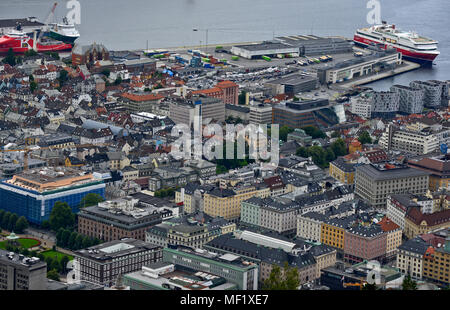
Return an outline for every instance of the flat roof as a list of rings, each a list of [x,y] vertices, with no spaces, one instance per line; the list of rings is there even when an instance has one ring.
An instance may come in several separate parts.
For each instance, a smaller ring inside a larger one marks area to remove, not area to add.
[[[365,174],[376,181],[382,181],[386,180],[395,179],[415,177],[420,177],[430,175],[429,173],[416,169],[404,166],[398,168],[388,169],[379,169],[373,164],[369,164],[365,165],[359,166],[355,168],[357,172],[361,172]]]

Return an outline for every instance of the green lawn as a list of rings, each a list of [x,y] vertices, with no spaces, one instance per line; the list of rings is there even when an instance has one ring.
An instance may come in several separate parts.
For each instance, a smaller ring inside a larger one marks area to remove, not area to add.
[[[69,260],[73,260],[73,256],[67,254],[52,250],[49,250],[39,253],[45,256],[43,257],[47,257],[51,256],[53,258],[57,257],[58,261],[60,261],[61,260],[63,256],[68,256]]]
[[[23,238],[19,238],[21,239],[17,239],[17,241],[23,248],[27,248],[28,249],[36,246],[39,245],[39,241],[33,239]],[[6,249],[7,240],[2,242],[0,242],[0,249]]]

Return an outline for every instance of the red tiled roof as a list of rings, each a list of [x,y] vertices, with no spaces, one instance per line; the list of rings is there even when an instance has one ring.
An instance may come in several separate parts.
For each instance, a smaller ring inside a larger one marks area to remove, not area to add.
[[[419,225],[424,221],[426,222],[428,226],[434,226],[439,224],[444,223],[450,222],[450,209],[445,210],[437,212],[430,214],[423,214],[420,210],[420,208],[414,207],[408,210],[405,216],[405,218],[411,220],[414,224]]]
[[[400,226],[395,223],[391,220],[385,216],[382,220],[378,223],[383,231],[385,232],[392,231],[396,230],[400,228]]]

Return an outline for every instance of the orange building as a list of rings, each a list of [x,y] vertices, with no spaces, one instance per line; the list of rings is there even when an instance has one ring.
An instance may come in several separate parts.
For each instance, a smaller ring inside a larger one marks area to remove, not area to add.
[[[362,151],[362,144],[356,139],[354,139],[349,145],[349,153],[351,154],[357,151]]]
[[[222,100],[226,104],[238,105],[239,86],[235,83],[230,81],[221,81],[214,87],[209,89],[194,91],[193,90],[192,95],[198,95],[203,94],[209,97],[217,98]]]

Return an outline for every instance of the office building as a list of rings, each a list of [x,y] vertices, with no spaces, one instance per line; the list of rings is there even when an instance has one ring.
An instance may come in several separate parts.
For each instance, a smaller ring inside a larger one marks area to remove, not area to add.
[[[86,173],[70,168],[43,168],[38,170],[29,170],[18,175],[14,175],[12,179],[5,180],[0,182],[0,208],[25,217],[32,223],[41,224],[43,220],[48,220],[54,205],[57,201],[68,203],[74,213],[79,212],[79,205],[81,201],[87,194],[91,193],[100,194],[103,198],[105,191],[105,185],[103,180],[95,178],[93,174]]]
[[[439,147],[439,141],[436,135],[428,129],[424,129],[420,131],[404,129],[392,124],[389,124],[379,140],[379,145],[383,147],[386,150],[393,150],[402,151],[418,155],[423,155],[437,151]]]
[[[0,290],[45,290],[47,287],[47,264],[36,257],[28,257],[11,252],[0,250]]]
[[[203,95],[214,98],[219,99],[226,104],[233,105],[238,105],[239,85],[231,81],[219,81],[215,87],[209,89],[193,91],[192,95],[196,96],[197,95]]]
[[[131,197],[125,197],[116,200],[101,202],[98,205],[84,208],[82,208],[78,214],[78,233],[103,240],[107,242],[124,238],[132,238],[141,240],[145,240],[145,233],[147,229],[162,222],[162,220],[171,217],[173,214],[172,210],[166,209],[160,212],[157,208],[150,206],[145,206],[139,203],[139,199]]]
[[[277,79],[268,81],[263,85],[271,90],[271,95],[274,96],[279,94],[294,95],[303,92],[308,92],[317,89],[319,85],[317,77],[310,76],[299,74],[293,74]]]
[[[142,270],[137,271],[124,275],[123,283],[131,288],[129,290],[188,290],[197,291],[220,290],[237,290],[237,285],[228,281],[224,278],[204,271],[190,270],[184,268],[180,268],[176,265],[169,263],[159,262],[142,267]]]
[[[302,128],[309,125],[320,127],[328,127],[339,123],[339,119],[332,106],[327,99],[319,99],[317,100],[313,100],[297,102],[288,102],[273,106],[273,114],[272,123],[277,124],[281,127],[286,126],[293,128]]]
[[[442,106],[444,90],[443,92],[443,83],[438,83],[431,81],[410,81],[410,87],[416,88],[424,90],[424,106],[434,108]]]
[[[205,125],[209,121],[225,122],[225,104],[222,100],[205,96],[195,97],[195,96],[188,100],[184,99],[174,100],[169,103],[170,117],[176,124],[187,124],[190,128],[194,123],[195,117],[201,118],[202,121]]]
[[[429,246],[426,242],[419,238],[415,238],[402,243],[398,248],[396,263],[396,266],[402,274],[410,276],[413,280],[422,280],[423,276],[423,268],[424,256]]]
[[[162,257],[162,248],[158,246],[147,243],[143,241],[130,238],[120,239],[76,251],[74,257],[75,262],[78,266],[80,274],[80,279],[109,287],[115,284],[117,277],[121,275],[139,270],[144,266],[161,261]]]
[[[401,85],[393,85],[390,89],[391,92],[396,92],[399,97],[399,112],[401,112],[409,114],[422,113],[424,105],[425,92],[423,89],[410,87]]]
[[[252,124],[258,125],[271,124],[272,122],[272,106],[270,105],[258,104],[259,105],[254,105],[250,106],[249,123]]]
[[[239,290],[258,290],[258,266],[242,257],[241,256],[229,254],[221,255],[209,252],[205,250],[196,250],[185,247],[179,246],[175,248],[164,248],[163,253],[163,262],[170,263],[180,267],[192,270],[196,270],[224,278],[229,282],[236,284]]]
[[[417,194],[425,194],[428,188],[429,174],[403,165],[379,164],[367,164],[356,167],[355,180],[355,194],[374,207],[381,208],[386,208],[386,202],[389,195],[406,193]]]

